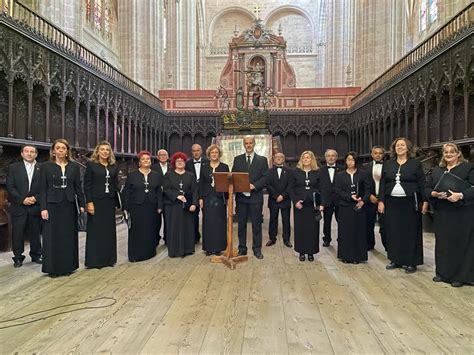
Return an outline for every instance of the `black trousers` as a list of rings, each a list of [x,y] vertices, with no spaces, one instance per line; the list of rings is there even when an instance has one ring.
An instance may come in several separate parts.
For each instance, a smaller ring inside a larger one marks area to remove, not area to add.
[[[30,255],[33,260],[42,256],[41,236],[40,238],[41,227],[41,219],[40,215],[25,213],[21,215],[12,216],[12,250],[14,255],[13,260],[18,260],[22,261],[26,258],[23,256],[24,248],[24,243],[27,238],[30,242]]]
[[[384,218],[383,214],[379,214],[377,211],[377,204],[373,204],[369,202],[366,206],[367,226],[367,246],[368,250],[373,249],[375,245],[375,233],[374,229],[376,220],[378,219],[380,230],[381,240],[385,250],[387,249],[385,228],[384,223]]]
[[[330,242],[332,241],[331,234],[331,226],[333,213],[335,216],[337,222],[338,218],[338,206],[337,206],[333,204],[324,207],[323,216],[324,223],[323,228],[323,241],[326,242]]]
[[[199,230],[199,219],[200,207],[198,206],[196,206],[196,210],[194,213],[194,238],[196,243],[198,243],[201,238],[201,236]]]
[[[247,222],[249,215],[251,220],[252,226],[252,249],[255,255],[256,254],[261,252],[262,240],[262,212],[263,204],[251,204],[241,203],[237,202],[237,210],[236,208],[238,223],[238,230],[239,246],[238,248],[240,253],[247,253]]]
[[[269,240],[276,240],[278,232],[278,217],[280,210],[281,212],[282,224],[283,228],[283,232],[282,236],[284,241],[290,241],[290,208],[280,208],[277,206],[272,206],[268,208],[270,212],[269,227]]]

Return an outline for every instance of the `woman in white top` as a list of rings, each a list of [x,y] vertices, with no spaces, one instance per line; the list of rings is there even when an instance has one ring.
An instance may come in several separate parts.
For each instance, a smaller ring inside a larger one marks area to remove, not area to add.
[[[425,181],[425,176],[420,162],[414,158],[414,151],[413,144],[403,136],[395,139],[391,146],[391,158],[383,164],[379,198],[378,211],[385,214],[385,223],[387,238],[387,255],[390,262],[387,266],[387,270],[403,267],[407,273],[416,273],[417,265],[423,264],[422,221],[421,215],[427,212],[428,206],[427,200],[424,195]]]

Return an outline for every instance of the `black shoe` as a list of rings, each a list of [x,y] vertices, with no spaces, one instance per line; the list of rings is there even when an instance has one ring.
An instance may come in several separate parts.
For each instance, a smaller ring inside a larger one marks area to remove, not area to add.
[[[41,257],[37,257],[37,258],[32,259],[32,262],[38,264],[42,264],[42,259]]]
[[[393,262],[390,262],[387,266],[386,264],[386,269],[389,270],[395,269],[400,267],[401,266]]]
[[[14,268],[18,268],[22,266],[23,264],[24,263],[20,260],[16,259],[15,261],[14,259]]]
[[[329,247],[330,246],[330,242],[328,241],[324,241],[323,243],[323,247]]]
[[[313,262],[314,260],[314,255],[312,254],[308,254],[308,261]]]
[[[451,286],[454,287],[462,287],[463,285],[463,283],[462,282],[454,281],[455,282],[451,282]]]
[[[223,254],[220,252],[214,252],[213,255],[217,256],[221,256]]]
[[[206,250],[205,255],[208,256],[212,255],[212,252],[208,251],[207,252]]]
[[[354,261],[351,263],[355,264],[359,264],[359,262],[358,261]]]
[[[263,259],[264,257],[262,253],[261,252],[259,253],[254,254],[257,259]]]
[[[267,247],[276,244],[276,240],[274,239],[270,239],[266,244]]]
[[[303,262],[305,261],[305,255],[304,254],[300,254],[299,256],[299,260]]]
[[[239,251],[238,254],[238,256],[246,256],[247,254],[247,252],[245,251]]]
[[[292,248],[293,246],[290,241],[284,241],[284,245],[289,248]]]
[[[342,262],[346,264],[349,263],[347,260],[342,260]]]
[[[417,271],[417,267],[415,266],[407,266],[405,270],[406,273],[415,273]]]
[[[440,276],[436,276],[434,277],[433,277],[432,281],[435,282],[444,282],[444,281]]]

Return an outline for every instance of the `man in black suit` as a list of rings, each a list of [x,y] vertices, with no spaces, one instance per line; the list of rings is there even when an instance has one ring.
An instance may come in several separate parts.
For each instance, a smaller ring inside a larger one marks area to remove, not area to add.
[[[209,164],[209,160],[202,156],[202,147],[198,144],[193,144],[191,148],[192,152],[192,158],[188,159],[186,163],[185,170],[192,172],[196,176],[196,180],[198,184],[200,180],[203,166]],[[201,236],[199,230],[199,217],[200,209],[198,205],[194,213],[195,217],[195,244],[199,243]]]
[[[158,162],[152,165],[151,169],[155,171],[159,174],[160,178],[160,184],[162,184],[163,178],[169,170],[169,165],[168,158],[169,160],[168,152],[164,149],[160,149],[157,153]],[[162,237],[160,235],[160,231],[163,223],[164,225],[164,208],[161,213],[158,214],[158,223],[157,225],[158,231],[157,243],[158,245]],[[166,235],[165,231],[167,226],[165,226],[163,235],[163,239],[166,244]]]
[[[368,173],[374,182],[375,190],[370,196],[370,203],[368,203],[366,208],[367,212],[366,214],[367,218],[367,250],[373,250],[375,245],[375,235],[374,230],[377,217],[379,222],[379,230],[384,248],[386,249],[386,237],[383,219],[383,214],[378,214],[377,210],[380,180],[381,179],[384,153],[384,147],[377,145],[372,148],[371,153],[372,161],[363,165],[364,170]]]
[[[236,209],[238,220],[239,255],[247,255],[247,221],[249,214],[252,224],[252,234],[253,238],[252,247],[254,255],[259,259],[263,259],[263,255],[261,251],[262,237],[262,226],[263,190],[266,185],[268,166],[267,158],[259,155],[254,152],[255,140],[254,136],[246,136],[243,140],[245,150],[244,154],[236,156],[233,163],[232,172],[248,172],[249,176],[251,192],[236,193]]]
[[[291,169],[284,166],[285,158],[284,153],[276,153],[273,157],[274,166],[268,170],[267,189],[269,195],[268,200],[268,207],[270,211],[269,232],[269,240],[266,244],[266,246],[273,246],[276,242],[278,231],[278,220],[279,210],[281,212],[283,232],[282,236],[284,245],[291,248],[292,246],[290,239],[290,217],[291,201],[288,192],[288,187],[291,176]]]
[[[21,153],[22,161],[10,165],[8,170],[6,184],[8,195],[8,199],[11,203],[10,209],[12,221],[12,243],[14,267],[16,268],[21,267],[25,258],[23,255],[24,249],[24,239],[30,240],[30,255],[33,262],[40,264],[42,263],[42,250],[40,234],[41,226],[41,221],[39,204],[40,186],[40,165],[36,162],[37,152],[36,148],[30,145],[22,146]]]
[[[336,164],[338,156],[337,152],[333,149],[326,149],[325,156],[326,164],[321,167],[321,177],[320,183],[322,194],[325,194],[325,200],[328,204],[324,206],[323,218],[324,216],[323,235],[323,247],[329,247],[332,240],[331,235],[331,229],[332,217],[334,213],[337,222],[338,214],[337,195],[335,191],[335,177],[337,173],[343,170],[343,166]]]

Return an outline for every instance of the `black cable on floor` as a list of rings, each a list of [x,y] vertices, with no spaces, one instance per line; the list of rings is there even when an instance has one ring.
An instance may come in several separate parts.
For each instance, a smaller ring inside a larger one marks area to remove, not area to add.
[[[12,322],[23,318],[32,316],[38,314],[47,312],[62,308],[71,306],[75,306],[89,303],[94,302],[100,300],[109,300],[113,302],[107,305],[99,306],[88,306],[61,312],[56,313],[33,320],[11,325],[5,326],[0,326],[0,330],[15,327],[32,323],[54,317],[60,315],[70,313],[77,311],[92,309],[98,309],[110,307],[117,303],[117,299],[110,297],[100,297],[87,301],[74,303],[63,305],[56,307],[31,313],[18,317],[10,319],[4,320],[0,320],[0,324],[5,323]]]

